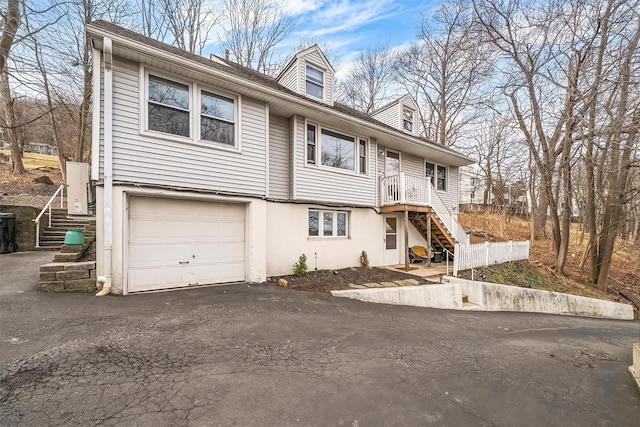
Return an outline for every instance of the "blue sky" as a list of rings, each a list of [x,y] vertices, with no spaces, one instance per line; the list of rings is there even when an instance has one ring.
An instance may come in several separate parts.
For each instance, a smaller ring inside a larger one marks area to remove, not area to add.
[[[288,54],[296,47],[300,39],[312,39],[331,49],[333,55],[339,58],[339,74],[344,73],[358,53],[380,42],[388,41],[391,47],[410,43],[415,37],[415,30],[420,15],[434,10],[442,0],[413,0],[409,1],[387,0],[370,1],[364,0],[281,0],[284,12],[296,19],[297,25],[294,31],[281,45],[281,50]]]

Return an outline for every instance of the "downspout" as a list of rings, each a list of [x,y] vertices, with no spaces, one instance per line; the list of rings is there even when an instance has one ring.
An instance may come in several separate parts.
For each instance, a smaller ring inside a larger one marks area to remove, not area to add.
[[[112,81],[112,40],[106,36],[103,41],[104,75],[104,178],[103,214],[103,229],[104,233],[103,244],[103,254],[104,276],[97,277],[97,284],[102,284],[102,290],[95,295],[100,296],[108,295],[111,289],[112,273],[112,232],[113,214],[112,210],[113,200],[112,149],[112,96],[113,92]]]

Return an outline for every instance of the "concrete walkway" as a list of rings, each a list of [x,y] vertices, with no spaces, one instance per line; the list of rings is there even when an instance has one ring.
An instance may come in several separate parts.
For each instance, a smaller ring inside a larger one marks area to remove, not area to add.
[[[418,277],[438,282],[440,275],[448,275],[452,274],[453,268],[453,263],[450,261],[447,273],[447,264],[443,262],[444,263],[432,263],[430,267],[423,263],[410,264],[410,269],[407,271],[404,264],[391,266],[387,266],[386,268],[393,271],[398,271]]]

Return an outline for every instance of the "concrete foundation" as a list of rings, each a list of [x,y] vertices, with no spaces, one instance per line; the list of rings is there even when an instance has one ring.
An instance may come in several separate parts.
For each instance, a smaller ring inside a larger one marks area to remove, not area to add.
[[[633,307],[629,305],[574,295],[483,282],[473,281],[452,277],[446,277],[451,283],[460,285],[463,293],[468,295],[470,302],[480,305],[484,311],[508,311],[531,312],[615,319],[626,320],[633,320]]]
[[[461,310],[470,308],[464,306],[462,296],[464,295],[474,310],[531,312],[626,320],[633,320],[633,309],[631,305],[572,295],[483,282],[471,281],[447,276],[450,284],[405,287],[332,291],[333,296],[350,298],[364,301],[389,304]],[[635,372],[640,372],[638,367]]]
[[[399,305],[404,305],[448,309],[462,309],[462,295],[460,286],[445,284],[440,285],[430,285],[387,288],[363,289],[332,291],[331,294],[335,296],[355,299],[363,301]]]

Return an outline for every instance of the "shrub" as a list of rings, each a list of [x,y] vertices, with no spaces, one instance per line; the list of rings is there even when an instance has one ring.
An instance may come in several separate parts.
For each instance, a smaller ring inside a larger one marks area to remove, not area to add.
[[[297,262],[293,265],[293,274],[297,276],[301,276],[306,275],[308,268],[306,263],[307,259],[306,254],[301,254]]]
[[[366,268],[369,267],[369,262],[367,253],[363,250],[361,253],[360,258],[360,262],[361,266]]]

